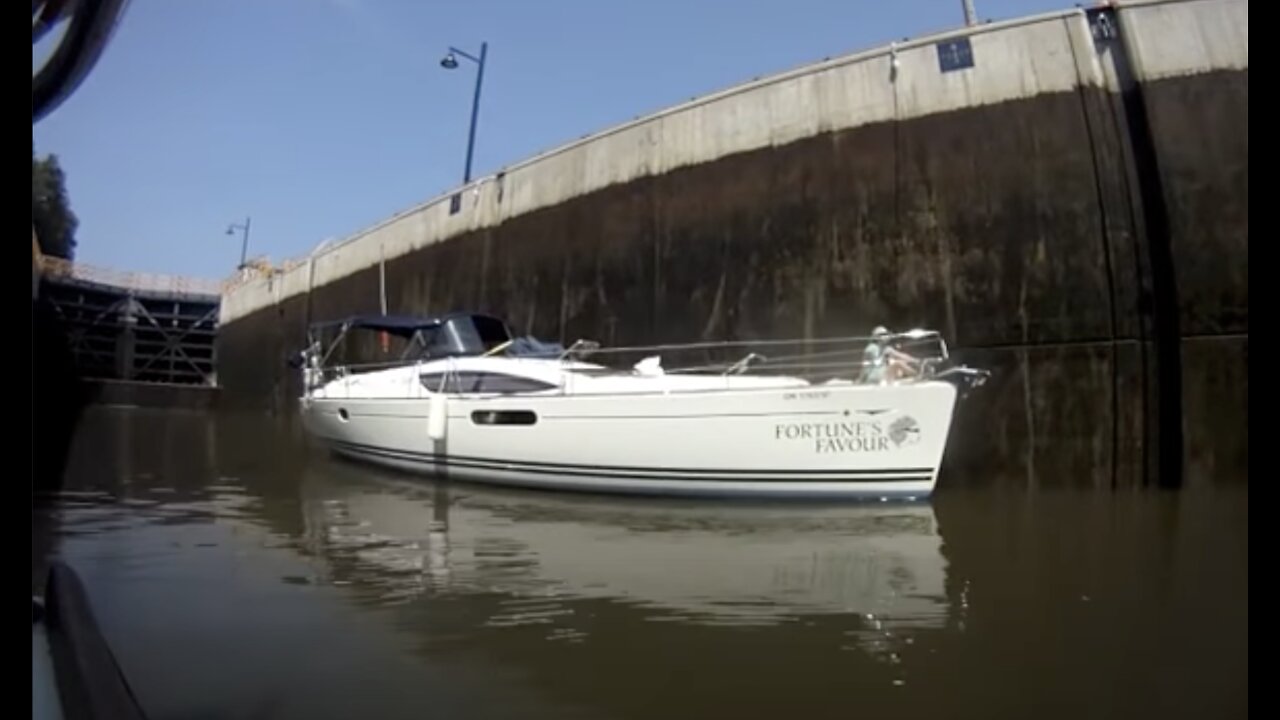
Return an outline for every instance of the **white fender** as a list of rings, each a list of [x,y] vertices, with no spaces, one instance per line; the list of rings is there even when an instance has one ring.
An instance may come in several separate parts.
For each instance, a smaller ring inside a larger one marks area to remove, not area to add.
[[[427,429],[428,437],[434,441],[444,440],[447,434],[448,410],[447,397],[442,393],[435,393],[430,397]]]

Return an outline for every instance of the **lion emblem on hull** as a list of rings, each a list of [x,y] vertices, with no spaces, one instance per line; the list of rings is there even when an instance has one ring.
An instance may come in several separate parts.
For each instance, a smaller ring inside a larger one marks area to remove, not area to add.
[[[904,415],[893,422],[889,428],[889,437],[897,447],[901,447],[905,445],[911,445],[919,441],[920,437],[920,428],[918,422],[912,417],[908,415]]]

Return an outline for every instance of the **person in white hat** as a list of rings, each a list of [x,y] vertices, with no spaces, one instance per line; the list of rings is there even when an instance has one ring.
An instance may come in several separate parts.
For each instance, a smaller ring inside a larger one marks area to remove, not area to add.
[[[891,342],[893,337],[889,330],[883,326],[877,326],[871,333],[872,340],[864,349],[861,377],[862,382],[881,384],[902,378],[912,373],[918,363],[912,356],[892,346]]]

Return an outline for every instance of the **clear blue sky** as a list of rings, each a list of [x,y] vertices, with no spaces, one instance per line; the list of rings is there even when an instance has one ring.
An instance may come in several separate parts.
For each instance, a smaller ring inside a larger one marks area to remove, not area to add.
[[[341,238],[448,189],[461,180],[474,74],[472,63],[448,72],[437,64],[448,44],[476,52],[482,39],[491,44],[479,122],[474,174],[479,176],[561,143],[708,92],[810,62],[962,24],[961,0],[504,0],[132,0],[109,47],[77,93],[32,129],[38,154],[57,153],[67,174],[71,204],[79,219],[77,260],[124,269],[215,277],[228,275],[239,260],[239,238],[225,235],[228,223],[252,216],[250,255],[266,254],[274,261],[302,255],[327,238]],[[999,20],[1072,6],[1051,0],[974,0],[980,19]]]

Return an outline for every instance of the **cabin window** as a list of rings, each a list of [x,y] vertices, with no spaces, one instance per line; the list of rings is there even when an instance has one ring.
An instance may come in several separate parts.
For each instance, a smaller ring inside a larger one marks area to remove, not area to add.
[[[472,412],[472,420],[474,424],[481,425],[532,425],[536,423],[537,419],[535,412],[524,410],[481,410]]]
[[[486,352],[510,340],[511,336],[506,326],[501,320],[490,317],[477,315],[472,317],[472,323]]]
[[[481,315],[450,317],[424,338],[425,357],[471,356],[483,354],[511,340],[511,335],[505,323],[499,319]]]
[[[536,392],[557,388],[553,384],[529,378],[498,373],[466,372],[456,373],[427,373],[420,375],[420,381],[425,388],[432,392],[444,392],[452,394],[471,393],[504,394]]]
[[[443,357],[460,354],[453,346],[451,334],[442,328],[434,328],[424,334],[422,341],[424,357]]]

